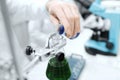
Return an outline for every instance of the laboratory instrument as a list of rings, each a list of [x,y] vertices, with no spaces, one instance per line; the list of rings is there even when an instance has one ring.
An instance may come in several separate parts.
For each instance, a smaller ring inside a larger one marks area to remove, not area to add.
[[[89,29],[93,30],[93,34],[90,40],[85,44],[85,48],[87,52],[93,55],[99,54],[108,55],[116,56],[118,53],[119,43],[119,39],[120,25],[119,20],[120,22],[120,12],[119,10],[109,9],[108,9],[103,6],[101,6],[101,0],[96,0],[93,2],[92,2],[88,0],[76,0],[81,3],[81,5],[85,7],[87,10],[88,8],[88,10],[90,14],[94,14],[97,18],[96,17],[96,22],[99,22],[100,19],[100,17],[103,22],[104,20],[103,25],[99,26],[99,24],[94,27],[95,28],[91,28]],[[88,29],[88,26],[87,27]],[[101,27],[103,28],[100,28]]]
[[[70,66],[71,74],[70,80],[78,80],[80,76],[80,74],[81,74],[83,69],[84,69],[86,62],[84,58],[80,55],[74,53],[69,57],[68,58],[68,62]]]

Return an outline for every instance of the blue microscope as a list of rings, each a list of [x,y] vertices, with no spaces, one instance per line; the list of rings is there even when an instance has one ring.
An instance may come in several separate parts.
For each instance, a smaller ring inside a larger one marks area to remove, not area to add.
[[[112,10],[107,10],[105,7],[101,6],[101,0],[96,0],[93,2],[91,2],[87,0],[76,0],[79,2],[86,8],[87,8],[89,12],[97,16],[99,16],[103,19],[109,19],[110,21],[110,26],[109,30],[103,31],[99,29],[95,28],[91,30],[93,30],[95,34],[93,34],[90,40],[89,39],[85,45],[85,48],[88,53],[93,55],[100,54],[107,55],[116,56],[118,52],[119,43],[119,39],[120,25],[120,11],[111,9]]]

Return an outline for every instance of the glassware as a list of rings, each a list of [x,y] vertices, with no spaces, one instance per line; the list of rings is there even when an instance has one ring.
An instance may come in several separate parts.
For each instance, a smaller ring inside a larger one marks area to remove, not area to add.
[[[62,55],[58,56],[60,57],[55,57],[50,59],[48,65],[46,72],[46,76],[47,76],[49,80],[68,80],[70,78],[71,74],[71,73],[68,62],[65,57],[64,59]],[[59,54],[59,53],[58,52],[58,54]]]

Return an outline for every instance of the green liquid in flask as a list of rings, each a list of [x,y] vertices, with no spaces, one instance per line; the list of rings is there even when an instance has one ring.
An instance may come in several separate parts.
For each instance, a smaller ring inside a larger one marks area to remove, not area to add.
[[[48,66],[46,72],[46,76],[47,76],[49,80],[69,80],[69,79],[71,75],[71,73],[68,62],[67,61],[65,58],[61,61],[58,61],[55,57],[51,59],[50,60],[48,64]]]

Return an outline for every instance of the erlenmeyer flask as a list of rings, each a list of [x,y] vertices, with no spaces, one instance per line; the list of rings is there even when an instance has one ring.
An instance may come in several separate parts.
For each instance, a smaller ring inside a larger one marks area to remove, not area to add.
[[[48,66],[46,71],[46,75],[49,79],[50,80],[68,80],[71,75],[71,73],[68,62],[64,56],[64,53],[60,52],[59,52],[56,57],[51,58],[49,61]]]

